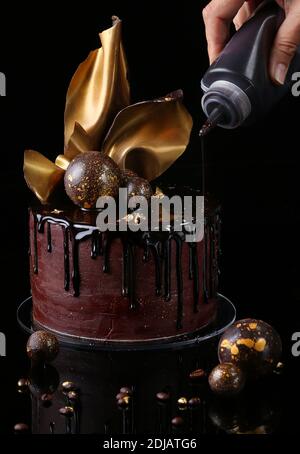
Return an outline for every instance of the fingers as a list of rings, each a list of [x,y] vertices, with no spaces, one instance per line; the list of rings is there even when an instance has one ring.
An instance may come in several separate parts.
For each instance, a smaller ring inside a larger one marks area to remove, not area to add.
[[[249,0],[245,2],[236,15],[233,20],[236,30],[237,30],[248,20],[255,10],[258,5],[263,0]]]
[[[286,8],[287,15],[276,36],[273,46],[270,58],[270,74],[275,83],[279,84],[283,84],[285,81],[289,66],[300,43],[300,0],[296,0],[289,2],[289,8]]]
[[[245,3],[240,9],[235,17],[234,17],[233,21],[236,29],[237,30],[248,20],[251,15],[253,11],[250,7],[249,4]]]
[[[208,44],[208,51],[210,62],[211,63],[215,60],[223,49],[229,39],[230,25],[233,19],[236,15],[243,4],[245,0],[212,0],[203,11],[203,17],[205,25],[207,42]]]

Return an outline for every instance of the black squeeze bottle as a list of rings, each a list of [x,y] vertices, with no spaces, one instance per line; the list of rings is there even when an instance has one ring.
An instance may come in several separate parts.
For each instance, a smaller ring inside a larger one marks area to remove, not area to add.
[[[281,86],[274,83],[269,76],[269,59],[270,53],[276,33],[285,18],[285,12],[274,2],[262,3],[255,13],[233,36],[220,55],[205,74],[201,82],[201,87],[205,93],[202,99],[202,108],[208,119],[199,134],[204,135],[216,125],[228,129],[233,129],[243,124],[247,124],[266,114],[292,87],[292,74],[300,69],[300,46],[289,69],[285,84]]]

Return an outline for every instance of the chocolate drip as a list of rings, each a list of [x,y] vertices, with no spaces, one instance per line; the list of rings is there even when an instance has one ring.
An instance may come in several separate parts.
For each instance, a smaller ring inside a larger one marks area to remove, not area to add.
[[[134,245],[129,241],[123,239],[123,258],[122,281],[122,295],[129,298],[129,306],[131,310],[136,310],[138,306],[136,299],[135,290],[135,274],[134,251]]]
[[[52,251],[52,246],[51,229],[51,225],[48,221],[47,226],[47,250],[50,254]]]
[[[63,226],[63,240],[64,260],[64,288],[67,292],[69,290],[70,282],[70,270],[69,249],[69,228],[65,226]]]
[[[96,230],[95,229],[92,233],[91,253],[91,257],[94,259],[102,254],[102,235],[100,231]]]
[[[122,274],[122,294],[124,297],[128,297],[129,293],[129,282],[128,269],[129,269],[128,265],[128,261],[129,249],[127,241],[123,241],[123,255]]]
[[[144,261],[149,261],[150,257],[150,254],[149,252],[151,249],[154,260],[155,266],[155,291],[157,296],[161,295],[162,284],[161,273],[161,267],[162,269],[161,262],[161,242],[158,240],[154,239],[152,240],[148,232],[144,237],[145,245],[144,254],[144,258],[143,256]]]
[[[135,271],[134,250],[134,245],[133,245],[129,243],[128,254],[128,268],[129,274],[128,285],[129,283],[128,289],[128,293],[130,304],[130,306],[129,306],[131,310],[136,310],[138,306],[136,299],[135,290]]]
[[[110,269],[109,263],[109,259],[111,244],[112,240],[111,235],[107,232],[104,239],[103,250],[103,272],[105,273],[109,273],[109,267]]]
[[[182,240],[176,234],[174,237],[176,244],[176,265],[177,287],[178,296],[177,309],[177,329],[181,329],[182,327],[183,313],[183,288],[182,265]]]
[[[149,244],[147,240],[148,239],[146,239],[144,247],[143,261],[146,262],[148,262],[150,258]],[[147,234],[147,238],[149,235],[150,234]]]
[[[76,236],[73,231],[72,236],[72,254],[73,264],[72,277],[73,289],[73,293],[75,297],[78,297],[80,293],[80,283],[79,262],[79,242],[77,238],[76,240]]]
[[[37,217],[38,216],[34,215],[34,224],[33,231],[34,229],[33,246],[34,251],[33,258],[33,270],[36,275],[38,272],[38,260],[37,235],[38,224]]]
[[[193,305],[194,311],[196,314],[198,312],[199,296],[200,292],[199,287],[199,269],[198,258],[197,243],[190,243],[190,247],[189,252],[191,270],[192,272],[193,286],[194,306]]]
[[[162,284],[161,279],[161,261],[160,256],[161,258],[160,249],[160,243],[156,243],[156,244],[152,246],[153,250],[155,265],[156,286],[156,295],[159,296],[161,295]]]
[[[165,241],[164,246],[164,296],[166,301],[169,301],[171,298],[171,246],[171,238],[169,238]]]

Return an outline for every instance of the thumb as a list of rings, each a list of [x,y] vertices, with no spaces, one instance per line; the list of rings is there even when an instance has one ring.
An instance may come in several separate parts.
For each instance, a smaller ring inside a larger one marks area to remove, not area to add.
[[[286,18],[279,29],[272,48],[270,59],[270,75],[274,82],[278,84],[284,84],[289,67],[292,60],[300,43],[300,2],[292,3],[288,11]]]

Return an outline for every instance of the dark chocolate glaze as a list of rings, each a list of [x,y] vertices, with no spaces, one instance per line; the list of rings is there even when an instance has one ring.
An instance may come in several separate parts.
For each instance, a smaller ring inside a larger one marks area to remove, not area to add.
[[[141,248],[143,252],[142,261],[148,263],[154,278],[153,293],[153,298],[162,298],[167,303],[172,302],[176,294],[177,304],[176,315],[177,313],[176,327],[177,331],[182,330],[184,321],[185,307],[193,298],[192,310],[196,315],[200,310],[201,300],[206,304],[216,297],[218,279],[219,217],[215,208],[207,210],[204,238],[201,243],[191,243],[185,244],[185,233],[172,231],[158,232],[113,232],[109,231],[100,232],[96,225],[97,213],[85,213],[76,208],[56,210],[40,207],[31,211],[33,219],[32,226],[31,258],[34,274],[38,274],[39,269],[38,258],[40,251],[37,245],[44,242],[41,236],[45,236],[48,252],[54,254],[63,250],[64,291],[69,293],[70,287],[75,297],[80,297],[82,276],[81,263],[81,243],[88,242],[91,260],[95,261],[100,256],[100,266],[99,273],[112,274],[110,261],[115,259],[111,250],[117,242],[121,242],[122,247],[121,262],[122,277],[116,278],[116,282],[120,282],[120,293],[128,304],[128,309],[134,313],[139,308],[141,292],[141,282],[139,282],[139,291],[136,293],[136,278],[140,265],[137,261]],[[187,277],[192,283],[191,291],[188,299],[184,289],[184,281]],[[183,245],[187,254],[187,258],[182,257]],[[60,226],[62,230],[61,241],[57,229]],[[52,226],[56,225],[55,236],[52,232]],[[104,294],[108,293],[104,287]],[[169,309],[162,309],[163,313]],[[90,266],[85,263],[85,268]],[[144,277],[149,281],[148,276]]]
[[[64,266],[64,287],[66,291],[69,289],[70,277],[69,248],[69,231],[71,235],[72,249],[72,275],[73,293],[77,298],[80,294],[79,244],[79,242],[89,237],[91,241],[91,258],[94,259],[98,256],[103,255],[103,273],[109,273],[110,246],[116,234],[115,232],[101,232],[94,226],[85,226],[73,224],[65,219],[48,215],[34,214],[34,246],[37,240],[37,233],[44,234],[44,225],[47,225],[47,251],[52,253],[51,230],[51,224],[60,224],[63,230]],[[171,283],[171,242],[175,243],[176,253],[176,268],[178,300],[177,305],[177,329],[182,329],[183,309],[184,302],[183,293],[182,258],[182,244],[185,239],[183,235],[176,232],[167,233],[160,238],[155,233],[147,232],[142,235],[136,234],[136,241],[143,241],[144,251],[144,260],[149,261],[152,254],[155,265],[155,294],[160,296],[162,289],[162,281],[161,276],[162,264],[165,260],[164,294],[166,300],[170,299]],[[129,298],[129,310],[135,310],[138,305],[135,295],[135,252],[134,235],[129,233],[122,236],[123,248],[123,264],[122,295]],[[203,289],[206,303],[215,294],[214,267],[216,248],[213,225],[206,225],[205,230],[205,253],[203,257],[204,264],[203,269]],[[199,296],[199,271],[197,251],[197,243],[190,243],[189,256],[189,278],[193,280],[194,296],[194,311],[198,312]],[[210,248],[210,273],[206,273],[206,266],[208,247]],[[35,245],[34,252],[34,272],[38,273],[38,261]],[[209,276],[209,282],[206,281]]]

